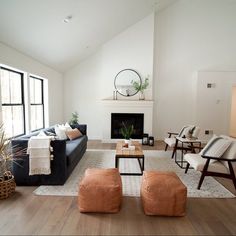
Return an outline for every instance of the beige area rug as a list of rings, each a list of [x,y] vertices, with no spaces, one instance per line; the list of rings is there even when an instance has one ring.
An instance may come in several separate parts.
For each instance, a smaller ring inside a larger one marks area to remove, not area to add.
[[[145,170],[150,170],[173,171],[176,173],[187,187],[188,191],[188,197],[205,198],[231,198],[235,197],[234,195],[212,177],[205,177],[201,190],[197,190],[198,182],[200,178],[200,173],[190,168],[187,174],[184,173],[184,170],[177,166],[173,159],[171,159],[171,151],[144,151],[145,159]],[[78,196],[78,185],[84,173],[87,168],[114,168],[115,160],[114,161],[115,151],[113,150],[87,150],[87,151],[82,159],[78,164],[67,181],[63,186],[40,186],[33,192],[37,195],[45,195],[68,196]],[[136,197],[140,196],[140,192],[141,176],[122,176],[123,191],[123,195]],[[123,172],[139,172],[139,167],[137,159],[128,159],[124,160],[120,159],[120,170]]]

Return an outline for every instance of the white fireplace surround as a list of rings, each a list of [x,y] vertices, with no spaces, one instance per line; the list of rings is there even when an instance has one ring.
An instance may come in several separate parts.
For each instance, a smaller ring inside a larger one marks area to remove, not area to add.
[[[102,134],[102,141],[105,142],[115,142],[118,140],[116,139],[111,139],[111,113],[143,113],[144,115],[144,133],[148,133],[150,135],[154,134],[153,133],[152,123],[153,115],[153,100],[109,100],[103,99],[105,100],[102,100],[103,113]]]

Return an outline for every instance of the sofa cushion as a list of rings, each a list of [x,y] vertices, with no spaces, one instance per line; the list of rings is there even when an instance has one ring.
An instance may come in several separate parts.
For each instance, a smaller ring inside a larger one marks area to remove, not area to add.
[[[87,140],[87,136],[84,136],[84,135],[76,139],[72,140],[66,141],[66,149],[67,165],[69,165],[74,162],[77,157],[78,159],[78,153],[83,150],[83,147],[86,146]]]

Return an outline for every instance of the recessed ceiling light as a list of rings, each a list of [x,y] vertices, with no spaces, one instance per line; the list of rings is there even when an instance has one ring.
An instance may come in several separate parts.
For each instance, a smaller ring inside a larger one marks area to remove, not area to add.
[[[65,17],[63,20],[64,23],[69,23],[72,19],[72,15],[68,15],[70,16]]]

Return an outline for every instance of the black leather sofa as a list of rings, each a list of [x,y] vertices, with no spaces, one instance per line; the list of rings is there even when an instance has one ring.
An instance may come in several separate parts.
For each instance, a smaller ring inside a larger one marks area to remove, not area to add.
[[[63,185],[85,153],[87,148],[87,125],[77,125],[73,125],[72,128],[78,128],[81,132],[84,135],[74,140],[55,140],[50,143],[53,148],[53,153],[54,158],[51,162],[51,175],[37,175],[29,176],[29,155],[25,154],[19,156],[15,156],[12,168],[12,171],[15,178],[16,184],[19,186],[27,186],[50,185]],[[38,131],[12,140],[12,146],[22,149],[26,149],[28,146],[28,141],[30,137],[39,133]],[[54,127],[50,127],[42,130],[45,131],[55,133]]]

